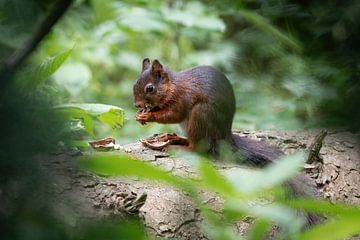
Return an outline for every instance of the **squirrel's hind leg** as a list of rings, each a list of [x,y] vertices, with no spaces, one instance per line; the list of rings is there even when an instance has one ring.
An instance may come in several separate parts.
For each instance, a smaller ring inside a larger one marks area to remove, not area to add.
[[[205,153],[215,154],[217,150],[218,141],[230,139],[231,135],[231,117],[224,116],[224,113],[210,106],[209,103],[200,102],[194,105],[190,113],[186,130],[189,143],[189,146],[198,152]],[[225,119],[230,119],[230,123],[228,120]]]

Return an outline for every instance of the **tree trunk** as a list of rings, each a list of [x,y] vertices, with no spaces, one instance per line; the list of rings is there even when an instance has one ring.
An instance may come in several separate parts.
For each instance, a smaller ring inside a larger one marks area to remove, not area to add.
[[[44,170],[53,180],[55,199],[54,209],[61,218],[64,223],[75,227],[85,221],[114,217],[124,217],[130,214],[138,214],[151,234],[163,237],[189,239],[207,239],[200,229],[202,218],[196,206],[188,196],[172,187],[162,184],[146,181],[141,181],[136,178],[110,177],[100,177],[78,169],[74,164],[73,157],[79,152],[67,153],[37,156],[37,158]],[[341,201],[354,204],[360,204],[360,176],[359,172],[360,154],[357,136],[349,132],[342,131],[330,131],[324,140],[319,156],[323,162],[320,168],[313,168],[307,164],[307,173],[316,184],[320,195],[332,201]],[[239,132],[242,136],[261,141],[265,141],[272,145],[279,147],[286,153],[291,153],[306,150],[320,131],[312,130],[310,131],[287,131]],[[160,167],[174,174],[185,176],[192,176],[196,175],[192,167],[183,159],[173,158],[165,152],[151,150],[144,147],[139,143],[135,143],[124,146],[123,151],[131,155]],[[206,193],[202,193],[205,203],[210,204],[217,209],[221,209],[222,200],[218,196]],[[241,233],[246,232],[250,224],[240,221],[236,226],[237,230]],[[146,201],[143,199],[147,195]]]

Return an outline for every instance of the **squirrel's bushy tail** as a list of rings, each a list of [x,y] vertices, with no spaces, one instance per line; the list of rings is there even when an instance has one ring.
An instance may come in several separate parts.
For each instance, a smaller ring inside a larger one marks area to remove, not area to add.
[[[239,156],[236,160],[240,163],[257,167],[261,167],[266,165],[281,157],[285,155],[280,149],[267,145],[266,143],[253,140],[240,136],[236,134],[232,134],[232,144],[236,153],[237,151]]]
[[[241,164],[244,164],[256,167],[263,167],[273,162],[281,157],[285,155],[281,150],[275,147],[272,147],[267,144],[263,142],[253,140],[240,136],[236,134],[232,134],[232,143],[234,150],[236,153],[236,161]],[[294,197],[301,197],[318,198],[319,196],[316,190],[316,186],[310,178],[304,174],[299,174],[283,184],[288,189],[291,198]],[[324,217],[319,215],[307,213],[306,216],[307,223],[306,223],[305,227],[308,227],[317,223],[321,221]]]
[[[294,177],[283,184],[287,187],[290,197],[299,198],[320,198],[320,194],[316,191],[316,187],[309,177],[304,174],[299,174]],[[306,220],[306,225],[303,227],[307,228],[311,226],[321,222],[323,219],[324,221],[324,216],[317,214],[310,213],[306,213],[301,212],[300,214],[304,215],[305,213]]]

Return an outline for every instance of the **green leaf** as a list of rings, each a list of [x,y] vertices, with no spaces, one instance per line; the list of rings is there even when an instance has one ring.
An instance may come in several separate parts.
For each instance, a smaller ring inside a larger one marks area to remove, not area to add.
[[[264,187],[267,188],[278,185],[282,183],[298,173],[302,168],[305,162],[305,154],[300,152],[295,154],[286,156],[276,161],[264,170],[263,175],[263,179],[261,179],[261,183],[262,182]]]
[[[141,223],[139,219],[134,219],[129,217],[126,221],[112,220],[114,221],[103,221],[99,222],[96,226],[92,227],[85,227],[79,231],[74,231],[74,233],[70,239],[74,240],[79,239],[86,239],[90,240],[101,239],[113,240],[118,239],[127,239],[146,240],[150,239],[146,236],[146,232],[144,228],[144,224]]]
[[[46,80],[50,78],[61,66],[70,55],[71,54],[73,49],[71,49],[48,59],[40,64],[38,67],[29,69],[29,68],[26,69],[19,73],[17,80],[19,85],[23,86],[27,88],[31,88],[39,86],[42,83]]]
[[[288,200],[284,203],[286,204],[293,208],[295,208],[305,210],[316,213],[319,213],[332,214],[346,218],[358,218],[360,222],[360,209],[358,206],[354,206],[341,203],[332,203],[330,202],[313,199],[291,199],[293,200]]]
[[[55,73],[70,55],[72,53],[73,49],[73,48],[62,53],[50,58],[46,61],[44,62],[38,67],[37,72],[38,81],[41,82],[47,79]]]
[[[95,136],[94,131],[94,122],[90,115],[84,114],[82,118],[83,118],[83,122],[85,130],[92,136]]]
[[[128,28],[132,30],[132,31],[147,32],[153,31],[164,32],[168,31],[168,25],[162,19],[160,14],[156,11],[149,11],[144,8],[140,8],[134,7],[132,8],[122,8],[117,10],[117,13],[119,16],[118,20],[120,25]]]
[[[225,240],[240,240],[245,239],[239,236],[234,227],[222,218],[220,216],[221,214],[215,212],[210,210],[205,207],[200,207],[202,217],[204,217],[202,228],[206,233],[208,239]]]
[[[54,80],[58,85],[62,87],[68,91],[70,95],[74,98],[81,95],[83,90],[91,86],[90,81],[93,77],[93,73],[89,65],[82,62],[70,62],[64,64],[54,75]],[[96,59],[98,57],[92,56]]]
[[[124,124],[124,114],[122,110],[112,108],[108,111],[99,115],[97,118],[104,123],[109,125],[110,126],[115,129],[117,128],[121,128]]]
[[[195,27],[204,29],[208,30],[219,31],[224,31],[225,29],[225,25],[223,21],[219,18],[214,16],[206,16],[201,13],[195,13],[191,11],[187,10],[187,11],[165,8],[164,8],[162,12],[167,20],[171,22],[173,22],[181,24],[187,27]]]
[[[84,110],[90,114],[94,116],[98,116],[99,115],[107,112],[113,109],[120,111],[123,111],[123,109],[119,107],[111,105],[101,104],[83,103],[68,103],[70,104],[65,104],[59,105],[56,107],[62,108],[66,107],[70,107],[79,108]]]
[[[69,146],[81,148],[87,148],[89,145],[88,141],[82,140],[68,140],[67,142],[66,140],[66,144]]]
[[[232,218],[246,214],[257,218],[266,219],[272,222],[275,222],[286,228],[288,230],[294,233],[300,230],[304,223],[304,219],[300,218],[296,211],[285,206],[275,203],[263,203],[259,201],[255,201],[241,202],[237,200],[232,200],[225,203],[224,210],[226,215]]]
[[[248,21],[261,30],[269,33],[274,37],[280,41],[280,42],[298,52],[302,51],[301,50],[301,47],[299,43],[294,39],[289,36],[287,36],[278,29],[269,23],[267,19],[256,13],[252,11],[241,9],[237,11]]]
[[[203,159],[200,164],[199,168],[199,172],[202,184],[207,188],[217,192],[225,195],[232,196],[236,195],[237,193],[235,189],[224,176],[221,175],[218,170],[215,169],[207,160]]]
[[[244,193],[249,194],[259,192],[261,192],[260,186],[258,186],[263,184],[257,179],[262,179],[262,174],[260,170],[251,169],[239,168],[235,168],[227,170],[224,173],[227,178],[238,191]]]
[[[114,7],[112,7],[113,2],[114,4],[114,0],[91,0],[90,3],[91,1],[92,8],[94,12],[95,21],[98,23],[100,23],[111,19],[115,17],[115,11]]]
[[[360,222],[359,218],[348,218],[346,219],[341,219],[316,226],[305,232],[298,237],[297,240],[314,240],[318,239],[335,240],[339,239],[340,240],[353,235],[360,233]]]
[[[226,171],[226,175],[228,178],[238,190],[238,191],[246,193],[257,193],[274,187],[279,185],[293,176],[298,173],[302,166],[305,160],[304,154],[298,152],[297,154],[286,156],[283,158],[276,161],[272,164],[262,170],[246,169],[231,169]]]
[[[258,219],[253,225],[251,228],[247,239],[250,240],[260,240],[265,239],[266,234],[270,226],[270,222],[268,220],[262,219]]]
[[[56,106],[55,109],[59,110],[64,111],[68,108],[70,117],[75,118],[79,118],[83,119],[84,126],[87,132],[94,136],[93,130],[94,126],[93,119],[94,117],[98,119],[105,124],[106,124],[113,128],[119,128],[123,126],[124,122],[124,113],[123,109],[115,106],[102,104],[73,103],[71,104],[64,104]]]
[[[82,109],[74,107],[66,107],[58,106],[54,108],[58,111],[65,121],[74,120],[80,120],[82,123],[85,130],[89,135],[94,136],[94,123],[91,115],[86,111]]]
[[[86,168],[95,172],[99,174],[105,175],[128,176],[135,176],[147,179],[155,180],[164,182],[176,186],[180,187],[183,189],[191,185],[189,182],[191,180],[179,177],[171,174],[165,171],[146,162],[141,161],[133,159],[126,155],[111,155],[101,154],[83,158],[81,162]]]

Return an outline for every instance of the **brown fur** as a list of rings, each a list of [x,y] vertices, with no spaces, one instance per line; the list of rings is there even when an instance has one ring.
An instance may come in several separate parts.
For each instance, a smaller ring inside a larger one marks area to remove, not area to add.
[[[190,148],[200,152],[206,152],[217,158],[219,157],[220,147],[221,143],[227,143],[233,151],[235,160],[244,164],[255,166],[263,166],[284,155],[280,150],[269,146],[261,142],[253,141],[231,133],[233,117],[235,112],[235,98],[232,86],[224,74],[209,66],[201,66],[178,72],[173,72],[165,68],[155,59],[151,65],[149,59],[143,60],[143,70],[139,78],[134,85],[134,98],[135,104],[138,108],[142,109],[149,105],[150,111],[145,112],[141,111],[136,114],[136,120],[142,122],[175,123],[181,123],[183,129],[187,136]],[[299,183],[299,176],[289,181],[285,185],[290,187],[294,196],[300,195],[305,196],[312,192],[309,180],[304,176]],[[147,93],[143,90],[148,83],[153,84],[156,90],[151,93]],[[313,224],[317,216],[313,215],[308,215],[308,224]]]
[[[206,151],[211,152],[215,151],[215,145],[219,140],[231,140],[231,127],[235,109],[235,97],[229,81],[222,73],[209,66],[202,66],[176,73],[169,70],[165,70],[160,63],[156,60],[151,64],[144,60],[142,74],[135,84],[134,89],[135,102],[138,107],[142,108],[147,104],[153,108],[157,107],[161,110],[137,113],[136,120],[143,122],[176,123],[184,122],[184,130],[188,138],[191,147],[200,151]],[[145,87],[150,81],[157,89],[155,93],[147,94],[143,91]]]

